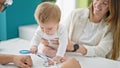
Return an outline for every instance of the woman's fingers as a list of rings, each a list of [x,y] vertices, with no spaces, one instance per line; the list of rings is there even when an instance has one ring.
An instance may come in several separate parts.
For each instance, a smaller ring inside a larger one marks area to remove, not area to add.
[[[47,40],[43,38],[41,40],[42,44],[47,45],[49,44],[48,40]]]
[[[52,43],[52,44],[57,45],[59,45],[59,38],[54,38],[56,39],[50,40]]]

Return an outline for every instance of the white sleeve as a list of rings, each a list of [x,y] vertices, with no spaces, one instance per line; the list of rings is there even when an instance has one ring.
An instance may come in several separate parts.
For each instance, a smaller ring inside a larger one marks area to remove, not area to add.
[[[41,37],[40,32],[40,28],[38,27],[31,41],[31,46],[35,45],[39,45]]]
[[[66,28],[64,27],[63,26],[59,32],[59,44],[56,55],[59,56],[64,57],[64,53],[65,54],[68,43],[68,33]]]
[[[102,39],[100,42],[101,43],[97,43],[99,44],[95,46],[84,45],[87,50],[87,54],[84,56],[93,56],[106,57],[107,54],[111,51],[113,43],[112,34],[113,33],[108,32],[110,33],[106,34],[107,35],[103,38]]]

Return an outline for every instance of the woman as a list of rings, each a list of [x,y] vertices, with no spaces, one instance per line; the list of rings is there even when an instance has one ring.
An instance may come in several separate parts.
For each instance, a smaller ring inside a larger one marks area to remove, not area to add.
[[[120,41],[119,43],[120,37],[120,13],[119,15],[120,9],[119,10],[120,5],[118,4],[120,1],[120,0],[93,0],[89,8],[85,9],[75,9],[68,17],[64,23],[68,23],[67,24],[69,35],[69,39],[70,37],[69,44],[67,50],[69,51],[73,51],[81,54],[85,56],[93,56],[106,57],[110,58],[114,60],[120,60],[119,56],[120,48]],[[42,40],[44,44],[48,44],[47,40]],[[57,44],[57,41],[53,41],[53,43]]]
[[[32,60],[31,56],[25,55],[18,55],[4,54],[0,54],[0,64],[4,64],[13,63],[17,66],[23,68],[28,68],[32,67],[32,63],[33,65]],[[5,7],[6,2],[8,4],[10,2],[12,2],[12,0],[7,1],[9,0],[0,0],[0,12],[3,12],[4,11],[6,6]],[[7,4],[7,6],[8,6],[8,5]]]
[[[90,56],[94,56],[107,57],[107,56],[112,59],[116,60],[120,60],[118,57],[119,57],[120,44],[119,39],[120,41],[120,16],[119,14],[120,10],[118,9],[120,6],[118,3],[119,3],[119,0],[93,0],[93,1],[90,6],[89,9],[80,9],[74,10],[68,18],[66,22],[67,22],[68,29],[69,33],[70,41],[68,42],[70,42],[67,50],[70,51],[75,50],[73,51],[77,52],[83,54],[81,55]],[[79,49],[74,50],[74,48],[74,44],[75,46],[79,45],[78,48]]]
[[[93,0],[93,1],[90,6],[89,9],[80,9],[74,10],[68,18],[66,22],[67,22],[68,29],[70,36],[69,34],[70,39],[67,51],[74,51],[82,54],[86,56],[96,56],[107,57],[109,54],[109,58],[113,59],[114,60],[120,60],[120,41],[119,43],[120,39],[120,8],[119,10],[120,5],[117,3],[120,3],[120,0]],[[68,66],[71,65],[71,67],[74,66],[69,59],[68,61],[64,62],[62,66],[63,68]],[[77,67],[82,68],[78,65],[75,66],[79,66]],[[78,64],[78,62],[75,63]]]

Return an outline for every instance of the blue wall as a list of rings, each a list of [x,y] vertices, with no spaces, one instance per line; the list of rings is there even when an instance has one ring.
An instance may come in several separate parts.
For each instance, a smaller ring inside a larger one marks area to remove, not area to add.
[[[37,5],[43,1],[41,0],[14,0],[13,5],[12,6],[8,6],[10,7],[5,11],[2,13],[0,13],[0,40],[6,40],[12,38],[18,37],[18,27],[24,25],[31,24],[35,24],[36,22],[34,19],[34,12],[36,8]]]
[[[6,33],[7,35],[6,28],[6,12],[2,12],[4,13],[0,13],[0,40],[3,40],[7,38],[7,37]]]

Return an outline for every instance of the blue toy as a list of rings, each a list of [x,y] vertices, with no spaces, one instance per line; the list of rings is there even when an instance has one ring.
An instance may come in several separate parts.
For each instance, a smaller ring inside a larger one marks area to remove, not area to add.
[[[24,54],[29,54],[31,52],[28,50],[20,50],[19,53]]]

